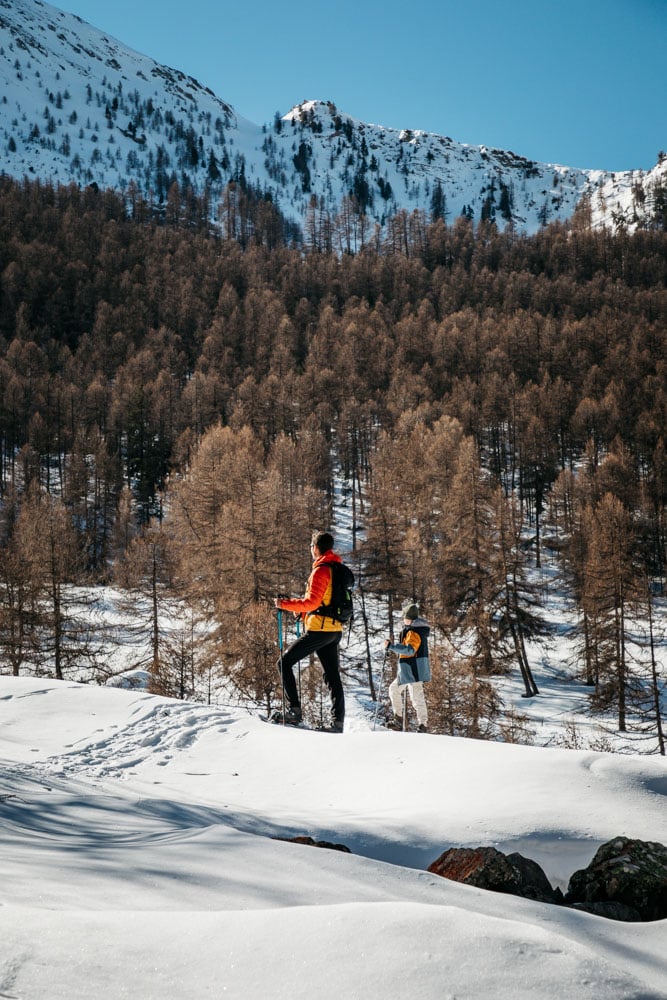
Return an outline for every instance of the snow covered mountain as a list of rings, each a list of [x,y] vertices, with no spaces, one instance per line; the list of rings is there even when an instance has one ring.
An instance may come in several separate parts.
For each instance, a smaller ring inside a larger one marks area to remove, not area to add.
[[[362,213],[380,226],[401,210],[421,210],[451,222],[462,213],[474,219],[493,218],[501,228],[511,222],[520,231],[533,232],[548,221],[569,219],[583,198],[589,204],[594,224],[638,224],[651,212],[656,185],[667,183],[667,159],[663,158],[651,172],[610,173],[534,162],[512,152],[459,143],[448,137],[363,123],[343,114],[332,102],[308,101],[261,127],[239,116],[232,107],[194,79],[134,51],[78,18],[39,0],[0,0],[0,170],[9,175],[128,191],[132,186],[161,205],[173,183],[209,198],[213,217],[228,181],[234,180],[276,203],[285,217],[305,229],[316,211],[320,218]]]

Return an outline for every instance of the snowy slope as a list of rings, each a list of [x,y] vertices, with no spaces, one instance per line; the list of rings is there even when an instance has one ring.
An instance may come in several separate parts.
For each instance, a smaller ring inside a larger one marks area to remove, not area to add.
[[[222,134],[231,123],[241,132],[258,130],[235,116],[232,108],[195,80],[133,51],[80,19],[38,0],[0,0],[0,85],[6,98],[2,105],[2,167],[12,176],[50,177],[61,182],[73,181],[120,188],[133,178],[143,190],[149,155],[155,160],[160,144],[168,151],[177,146],[168,140],[168,119],[173,119],[175,130],[215,128]],[[11,137],[17,147],[14,154],[7,148]],[[154,101],[153,115],[148,111]]]
[[[140,693],[50,681],[1,677],[0,682],[0,941],[0,995],[35,1000],[63,998],[283,998],[381,998],[408,995],[417,998],[589,998],[593,1000],[666,1000],[665,922],[631,925],[449,883],[423,871],[448,846],[490,844],[519,850],[541,863],[554,884],[563,884],[574,870],[589,861],[599,843],[618,833],[665,841],[667,781],[664,760],[503,745],[374,730],[360,719],[342,736],[281,729],[240,712],[175,702]],[[272,839],[301,834],[345,843],[353,854],[314,849]]]
[[[649,190],[656,171],[615,174],[533,162],[511,152],[462,144],[446,137],[367,124],[345,115],[330,102],[312,101],[299,104],[278,121],[261,127],[241,118],[230,105],[195,80],[134,51],[79,19],[39,0],[0,0],[0,169],[11,176],[39,178],[126,190],[131,183],[161,205],[173,181],[200,194],[208,190],[214,214],[227,181],[237,180],[272,198],[288,218],[305,227],[312,202],[335,217],[346,195],[354,194],[371,220],[383,224],[400,209],[432,211],[435,194],[440,195],[440,209],[449,223],[465,211],[476,220],[490,216],[502,227],[511,221],[521,231],[534,232],[543,222],[569,218],[584,195],[590,198],[595,223],[611,222],[623,215],[631,225],[648,205],[636,192]]]

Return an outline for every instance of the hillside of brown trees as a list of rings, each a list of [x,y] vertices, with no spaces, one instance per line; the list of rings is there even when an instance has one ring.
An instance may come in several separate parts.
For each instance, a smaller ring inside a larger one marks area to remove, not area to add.
[[[361,601],[379,598],[387,609],[407,595],[421,601],[448,642],[441,646],[432,697],[440,705],[443,731],[485,735],[494,710],[487,676],[518,668],[529,693],[534,685],[525,644],[544,632],[539,596],[529,578],[548,551],[579,611],[579,668],[598,706],[614,709],[622,732],[631,716],[661,735],[654,628],[655,596],[664,575],[667,483],[667,234],[593,232],[582,219],[526,237],[461,218],[449,226],[419,214],[398,216],[385,235],[355,255],[297,251],[259,234],[240,241],[219,239],[180,201],[160,220],[108,193],[1,180],[0,185],[0,523],[0,670],[67,670],[83,653],[67,607],[71,584],[111,582],[144,589],[157,602],[174,593],[214,623],[210,656],[236,672],[235,683],[257,701],[272,697],[275,644],[265,607],[271,595],[303,586],[310,529],[330,523],[335,484],[343,482],[352,518]],[[627,653],[630,631],[641,620],[647,655],[640,668]],[[169,688],[155,617],[152,633],[154,674]]]

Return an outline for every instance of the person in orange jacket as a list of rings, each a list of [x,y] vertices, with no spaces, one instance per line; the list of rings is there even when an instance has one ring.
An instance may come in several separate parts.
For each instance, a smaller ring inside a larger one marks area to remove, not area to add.
[[[293,667],[298,661],[315,652],[323,668],[325,682],[330,691],[331,701],[331,732],[343,732],[345,712],[344,692],[340,675],[339,648],[344,624],[331,616],[329,606],[332,600],[333,584],[332,564],[341,562],[340,556],[334,551],[334,537],[328,532],[314,533],[311,541],[312,569],[303,598],[296,599],[280,598],[275,599],[275,607],[301,616],[305,629],[304,634],[298,638],[285,650],[278,664],[287,705],[284,712],[274,713],[273,721],[294,725],[298,725],[303,718]]]

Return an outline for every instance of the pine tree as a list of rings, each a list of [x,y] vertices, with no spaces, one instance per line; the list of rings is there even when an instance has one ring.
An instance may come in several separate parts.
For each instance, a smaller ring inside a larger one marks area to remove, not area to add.
[[[215,643],[219,659],[231,666],[242,647],[245,615],[254,616],[253,607],[262,606],[270,619],[272,598],[281,593],[301,592],[309,570],[308,543],[317,515],[323,511],[317,495],[302,484],[307,471],[294,444],[280,438],[266,463],[259,442],[247,426],[237,430],[216,426],[206,433],[192,457],[189,468],[172,490],[172,509],[167,522],[175,538],[179,581],[190,601],[212,624],[210,640]]]
[[[94,662],[98,651],[99,640],[85,614],[85,607],[89,598],[83,593],[76,593],[72,588],[82,563],[81,542],[63,502],[34,486],[24,498],[15,528],[18,551],[27,568],[31,597],[36,609],[36,628],[38,632],[39,667],[52,666],[56,679],[63,679],[68,668],[81,667],[86,661]]]
[[[546,633],[545,624],[538,611],[538,596],[534,587],[529,586],[526,573],[525,556],[522,546],[523,525],[517,500],[506,498],[499,488],[495,493],[496,519],[499,535],[499,552],[503,574],[504,610],[501,621],[509,635],[525,687],[525,696],[530,697],[539,693],[527,655],[527,642]]]
[[[430,656],[432,679],[426,687],[430,731],[479,739],[493,738],[500,709],[500,700],[493,685],[486,678],[480,678],[474,662],[447,640],[431,643]]]
[[[234,634],[234,640],[227,644],[224,655],[229,664],[223,674],[244,702],[262,707],[268,717],[272,714],[276,699],[280,694],[279,673],[277,667],[278,653],[276,635],[276,616],[267,612],[266,605],[254,603],[244,608],[239,615],[239,628]]]
[[[168,637],[168,631],[164,623],[166,618],[174,614],[178,597],[174,584],[173,559],[169,537],[163,525],[153,518],[130,542],[116,568],[116,580],[127,592],[126,599],[121,603],[125,610],[132,613],[130,629],[136,640],[148,647],[149,652],[145,659],[138,662],[134,666],[147,666],[151,674],[150,690],[155,693],[166,694],[170,686],[165,677],[165,647]]]
[[[19,539],[15,530],[19,509],[19,496],[13,488],[6,495],[0,510],[0,647],[3,661],[9,665],[13,676],[19,676],[22,669],[30,664],[36,640],[35,631],[37,616],[34,591],[30,583],[29,568],[26,564],[18,543]]]
[[[431,219],[432,223],[438,220],[446,221],[447,215],[447,200],[440,180],[436,179],[431,196],[430,209]]]
[[[628,648],[629,635],[628,618],[629,610],[638,593],[638,572],[634,554],[636,541],[630,515],[617,498],[607,492],[593,509],[589,508],[585,517],[588,544],[585,568],[583,599],[590,610],[589,616],[595,627],[597,682],[595,697],[596,704],[603,706],[616,705],[618,714],[618,730],[626,732],[627,696],[629,681],[629,667]]]
[[[498,556],[498,538],[494,518],[492,490],[481,469],[478,452],[472,439],[465,439],[461,446],[456,470],[441,518],[441,542],[436,555],[438,581],[443,609],[451,623],[450,627],[462,636],[462,644],[467,648],[476,676],[487,676],[504,668],[506,657],[499,630],[500,614],[504,607],[502,571]]]
[[[654,609],[654,601],[650,579],[646,576],[645,583],[643,607],[646,611],[647,633],[647,642],[649,653],[649,698],[650,708],[648,714],[651,719],[650,728],[655,728],[658,746],[658,752],[664,757],[667,753],[667,741],[665,737],[662,714],[662,694],[664,683],[659,675],[656,653],[656,635]]]

